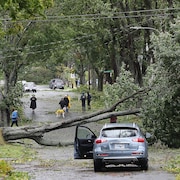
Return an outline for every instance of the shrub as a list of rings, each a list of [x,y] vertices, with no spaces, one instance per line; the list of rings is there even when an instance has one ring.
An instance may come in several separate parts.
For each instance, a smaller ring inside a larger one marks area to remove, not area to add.
[[[0,160],[0,177],[2,177],[6,176],[11,173],[12,169],[12,168],[6,161],[2,160]]]

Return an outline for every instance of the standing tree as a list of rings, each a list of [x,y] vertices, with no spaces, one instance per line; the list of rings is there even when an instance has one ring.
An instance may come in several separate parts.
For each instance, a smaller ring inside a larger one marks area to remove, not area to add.
[[[154,135],[164,143],[170,147],[180,147],[180,139],[178,138],[180,134],[180,128],[179,124],[180,116],[180,75],[179,71],[180,67],[180,22],[179,24],[180,19],[178,18],[175,24],[171,24],[170,31],[165,33],[161,33],[159,37],[155,36],[152,37],[152,40],[155,51],[154,54],[156,61],[156,63],[148,68],[148,72],[147,76],[146,83],[151,86],[151,90],[146,98],[145,97],[143,103],[144,119],[144,123],[145,127],[151,131]]]
[[[0,66],[2,71],[4,75],[4,87],[0,91],[0,102],[1,100],[0,111],[0,126],[8,126],[10,122],[10,116],[11,106],[18,105],[17,102],[19,99],[22,90],[17,89],[16,83],[18,78],[18,74],[21,68],[25,66],[30,63],[27,57],[27,49],[26,47],[28,43],[23,41],[23,37],[30,27],[31,25],[31,21],[27,21],[27,19],[34,19],[38,15],[43,15],[45,9],[53,5],[53,0],[48,0],[40,1],[42,0],[33,1],[29,0],[23,1],[23,3],[15,1],[0,1],[1,12],[0,13],[3,18],[2,20],[1,33],[0,39],[1,38],[0,50],[1,54],[0,59]],[[26,21],[22,20],[26,19]]]

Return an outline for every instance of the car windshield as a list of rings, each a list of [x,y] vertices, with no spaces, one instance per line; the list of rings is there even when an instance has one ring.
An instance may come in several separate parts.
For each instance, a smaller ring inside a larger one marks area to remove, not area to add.
[[[103,129],[102,131],[102,135],[103,137],[114,138],[122,138],[129,137],[133,137],[137,135],[137,129],[131,128],[110,128],[106,129]]]

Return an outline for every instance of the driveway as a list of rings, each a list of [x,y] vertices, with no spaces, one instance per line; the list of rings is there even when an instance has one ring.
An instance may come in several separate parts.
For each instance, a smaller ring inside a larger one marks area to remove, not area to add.
[[[36,158],[32,161],[24,164],[14,165],[19,171],[24,171],[28,172],[31,176],[33,180],[59,180],[57,179],[72,180],[76,179],[79,180],[105,180],[103,179],[112,180],[110,179],[117,180],[121,179],[124,180],[130,180],[134,179],[143,180],[174,180],[175,176],[166,172],[162,170],[162,167],[169,157],[169,152],[167,158],[165,153],[157,154],[159,153],[153,151],[148,154],[150,159],[149,164],[150,166],[148,171],[142,171],[136,167],[127,167],[121,166],[113,167],[109,167],[103,172],[98,173],[94,173],[93,168],[93,160],[74,160],[73,155],[73,146],[63,147],[49,147],[41,146],[37,144],[32,141],[30,145],[37,153]],[[25,116],[32,120],[34,124],[35,123],[39,123],[54,122],[59,121],[64,119],[61,118],[57,118],[54,112],[59,106],[59,102],[60,98],[67,94],[74,98],[78,98],[80,96],[67,90],[51,90],[45,86],[38,86],[36,95],[37,99],[37,108],[34,115],[29,107],[31,94],[33,93],[26,93],[23,99]],[[54,131],[49,133],[44,136],[52,140],[61,139],[66,142],[73,142],[75,132],[75,128],[74,127],[70,128],[64,129]],[[73,116],[78,116],[83,112],[79,111],[80,112],[69,112],[67,119]],[[95,128],[99,129],[101,127],[96,124],[92,124],[89,126],[96,126]]]

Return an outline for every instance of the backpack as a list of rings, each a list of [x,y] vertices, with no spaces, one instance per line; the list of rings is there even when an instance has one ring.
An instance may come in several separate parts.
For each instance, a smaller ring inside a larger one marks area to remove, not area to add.
[[[85,94],[84,96],[83,94],[81,97],[81,100],[85,100],[86,98]]]

